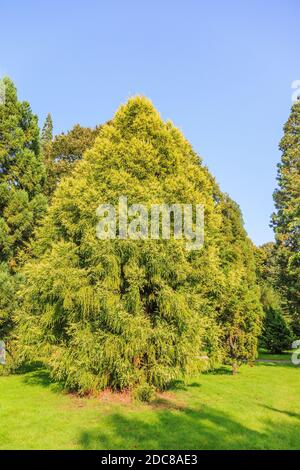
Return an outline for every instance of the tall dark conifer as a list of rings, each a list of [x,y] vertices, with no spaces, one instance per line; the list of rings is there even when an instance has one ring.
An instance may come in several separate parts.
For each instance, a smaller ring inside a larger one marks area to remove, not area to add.
[[[281,161],[278,166],[278,187],[274,193],[274,198],[276,210],[272,218],[272,223],[275,231],[277,251],[279,262],[280,271],[279,280],[279,286],[283,288],[284,294],[287,300],[288,309],[293,319],[293,326],[296,333],[300,335],[300,101],[299,99],[293,104],[289,118],[284,127],[284,134],[279,147],[282,153]]]
[[[20,102],[17,97],[17,91],[12,81],[8,78],[4,78],[5,98],[0,104],[0,276],[1,280],[0,287],[0,339],[5,339],[11,330],[13,323],[12,315],[15,307],[15,300],[14,293],[18,278],[17,273],[20,263],[20,256],[25,250],[37,223],[45,212],[46,204],[46,197],[42,194],[45,181],[45,170],[40,149],[40,141],[37,117],[32,112],[30,106],[27,102]]]

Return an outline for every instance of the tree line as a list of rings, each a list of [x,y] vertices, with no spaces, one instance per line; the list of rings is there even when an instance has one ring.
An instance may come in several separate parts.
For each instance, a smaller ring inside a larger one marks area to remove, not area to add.
[[[179,376],[192,374],[221,363],[230,364],[234,374],[242,362],[253,363],[259,344],[272,352],[279,352],[290,347],[291,338],[299,333],[300,271],[299,238],[300,222],[300,103],[294,104],[280,144],[282,159],[278,169],[278,188],[274,194],[276,211],[271,218],[277,241],[257,248],[247,236],[239,206],[221,190],[208,169],[179,130],[170,121],[164,122],[150,101],[143,97],[134,97],[120,107],[110,121],[92,128],[75,125],[69,132],[54,136],[52,119],[49,113],[41,130],[29,104],[18,100],[16,88],[10,78],[5,78],[6,99],[0,107],[0,338],[6,342],[9,361],[6,371],[12,371],[27,362],[41,363],[48,367],[54,379],[62,381],[66,387],[83,393],[107,387],[115,389],[133,388],[146,394],[153,389],[163,389]],[[116,204],[120,195],[126,195],[130,204],[140,202],[148,206],[157,203],[203,204],[205,209],[205,241],[203,250],[188,252],[184,240],[99,240],[96,236],[96,210],[100,203]]]

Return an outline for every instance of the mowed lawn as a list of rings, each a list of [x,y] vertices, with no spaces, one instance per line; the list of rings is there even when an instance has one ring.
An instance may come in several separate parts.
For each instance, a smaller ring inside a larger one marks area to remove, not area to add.
[[[232,376],[225,367],[214,373],[204,374],[186,383],[178,381],[171,390],[161,395],[153,404],[141,404],[131,401],[127,394],[114,397],[107,393],[98,398],[82,398],[62,392],[58,385],[51,383],[45,370],[37,370],[21,375],[0,378],[0,449],[221,449],[300,449],[300,368],[289,364],[260,363],[253,367],[243,366],[237,376]]]

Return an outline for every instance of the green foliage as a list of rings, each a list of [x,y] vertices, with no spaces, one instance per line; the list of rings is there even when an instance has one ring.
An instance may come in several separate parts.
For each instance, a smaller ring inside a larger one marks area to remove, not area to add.
[[[28,103],[18,101],[15,87],[8,78],[4,78],[5,88],[5,102],[0,105],[0,227],[0,262],[8,262],[12,269],[17,262],[16,258],[21,249],[23,249],[29,240],[37,221],[45,210],[46,200],[42,193],[45,175],[39,144],[39,131],[36,116],[33,115]]]
[[[15,345],[15,338],[13,334],[15,323],[15,317],[18,307],[18,298],[17,293],[20,285],[23,280],[20,274],[12,274],[5,263],[1,263],[0,266],[0,339],[5,340],[6,356],[6,364],[0,367],[0,375],[9,374],[14,367],[16,362]]]
[[[44,124],[42,129],[41,136],[41,141],[42,145],[45,145],[47,143],[51,143],[53,139],[53,122],[50,113],[48,113]]]
[[[263,324],[262,335],[260,340],[261,346],[269,352],[273,354],[279,354],[286,350],[291,349],[292,337],[291,332],[283,315],[280,309],[275,309],[272,307],[267,308]]]
[[[76,162],[81,159],[85,151],[93,146],[96,137],[99,132],[99,126],[94,129],[83,127],[78,124],[73,127],[67,134],[63,133],[58,135],[53,138],[53,127],[51,117],[52,116],[48,115],[43,129],[42,136],[43,151],[47,169],[47,186],[46,191],[48,195],[52,194],[60,180],[71,173]]]
[[[279,353],[291,347],[292,337],[291,332],[284,314],[284,308],[285,304],[283,295],[278,285],[279,279],[279,274],[277,252],[276,247],[274,243],[267,243],[256,249],[255,253],[256,257],[256,265],[261,294],[260,298],[264,314],[262,333],[260,339],[260,346],[272,353]]]
[[[0,325],[1,337],[5,339],[12,328],[13,316],[17,308],[17,302],[15,294],[17,287],[20,282],[20,275],[12,275],[9,271],[7,266],[3,262],[0,266]]]
[[[252,243],[248,238],[244,228],[241,213],[237,204],[225,195],[222,200],[221,207],[223,218],[221,233],[221,258],[224,275],[224,283],[219,311],[218,320],[221,324],[223,333],[222,340],[226,362],[231,364],[235,374],[238,365],[244,361],[251,362],[255,359],[257,352],[257,338],[260,332],[262,316],[262,311],[259,299],[259,291],[256,280],[254,256]]]
[[[255,247],[254,256],[255,254],[256,270],[257,276],[261,284],[267,284],[273,287],[278,291],[279,268],[278,261],[276,246],[274,242],[266,243],[259,247]]]
[[[39,132],[37,117],[33,115],[28,103],[18,101],[16,89],[10,79],[4,77],[5,91],[5,102],[0,105],[0,261],[1,265],[0,272],[1,281],[0,292],[0,338],[6,340],[13,327],[13,313],[16,308],[16,288],[19,282],[18,270],[21,254],[25,252],[35,227],[46,210],[46,197],[42,194],[45,177],[45,172],[40,151]]]
[[[201,260],[190,260],[183,241],[179,240],[164,241],[100,240],[96,237],[96,209],[102,201],[116,203],[119,195],[126,194],[130,203],[140,201],[144,203],[177,201],[206,203],[209,227],[214,217],[213,184],[189,145],[170,123],[165,124],[147,100],[136,98],[120,109],[111,123],[103,127],[94,146],[75,167],[72,176],[61,181],[36,245],[37,260],[28,264],[25,270],[28,281],[24,294],[20,333],[25,342],[22,348],[24,353],[36,344],[33,355],[40,354],[50,366],[55,377],[64,380],[67,386],[83,391],[110,386],[115,389],[130,387],[146,382],[161,389],[181,373],[199,369],[197,357],[201,352],[206,309],[197,281],[204,273],[198,272],[201,261],[208,272],[210,263],[205,255],[200,256]]]
[[[247,359],[254,356],[259,325],[259,312],[251,254],[252,247],[241,225],[240,215],[233,203],[223,196],[206,168],[179,131],[169,122],[163,122],[151,103],[143,97],[132,98],[118,110],[113,120],[102,127],[93,146],[75,166],[71,175],[62,179],[53,197],[52,203],[33,249],[36,257],[24,267],[27,283],[22,293],[23,303],[20,316],[19,335],[23,354],[35,360],[40,359],[49,366],[54,377],[63,381],[67,387],[84,392],[109,386],[115,389],[131,388],[143,384],[162,389],[181,374],[190,375],[203,368],[202,354],[208,350],[212,359],[223,354],[222,343],[230,338],[233,346],[225,347],[226,354],[235,360]],[[98,240],[95,230],[97,222],[96,209],[102,203],[117,204],[120,195],[128,196],[128,204],[140,202],[149,207],[154,203],[178,203],[203,204],[205,208],[205,248],[199,251],[186,251],[185,240],[119,240]]]
[[[5,102],[0,105],[0,168],[1,166],[0,178],[1,184],[6,184],[10,190],[17,189],[25,190],[32,197],[41,191],[45,175],[43,164],[40,154],[39,135],[39,130],[37,122],[37,117],[33,115],[28,102],[18,102],[16,89],[10,79],[4,77],[5,91]]]
[[[272,221],[275,232],[276,240],[277,253],[279,264],[279,279],[278,283],[284,294],[287,301],[289,312],[293,320],[293,326],[295,333],[300,334],[300,101],[298,100],[292,107],[290,116],[284,127],[284,134],[279,147],[282,153],[281,161],[278,167],[278,188],[274,193],[274,197],[276,212],[273,214]]]

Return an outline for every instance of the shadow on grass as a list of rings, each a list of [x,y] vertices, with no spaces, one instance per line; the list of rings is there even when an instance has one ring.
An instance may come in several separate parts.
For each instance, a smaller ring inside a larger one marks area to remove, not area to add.
[[[295,418],[299,420],[300,420],[300,415],[299,413],[291,412],[292,411],[278,409],[267,405],[262,405],[262,407],[268,410],[273,411],[277,413],[283,414],[289,417]]]
[[[186,391],[187,389],[187,384],[182,380],[173,380],[170,384],[167,390],[176,391]]]
[[[133,413],[125,415],[120,412],[103,417],[100,423],[89,430],[81,431],[78,442],[78,448],[86,450],[109,449],[155,449],[170,450],[174,449],[183,450],[191,449],[206,450],[220,450],[225,449],[230,450],[299,449],[299,439],[298,434],[299,424],[292,422],[287,423],[277,418],[261,418],[260,431],[252,429],[234,419],[231,415],[208,406],[203,406],[199,408],[184,407],[180,409],[172,407],[158,409],[143,413]],[[288,411],[269,408],[270,411],[283,413],[292,418],[300,419],[299,415]]]
[[[259,444],[264,434],[252,430],[236,422],[227,414],[205,406],[201,409],[195,409],[186,407],[176,411],[169,408],[157,411],[154,419],[146,415],[142,420],[141,415],[127,416],[117,413],[105,418],[105,425],[91,430],[82,432],[79,439],[79,447],[86,450],[95,449],[210,449],[237,449],[260,448]]]
[[[242,449],[257,450],[272,449],[299,449],[300,444],[299,427],[300,414],[294,412],[287,409],[280,409],[265,405],[261,405],[268,412],[266,415],[258,413],[257,420],[257,429],[253,428],[253,424],[248,423],[244,416],[234,415],[207,405],[193,405],[177,402],[173,398],[169,401],[167,397],[158,400],[138,413],[134,412],[129,413],[117,412],[101,418],[101,423],[81,432],[78,441],[79,449],[161,449],[165,450],[180,449],[218,450],[227,449],[237,450]],[[185,386],[184,382],[178,381],[173,385],[173,390],[187,390],[191,387],[202,386],[196,382]],[[222,367],[217,370],[206,372],[214,375],[232,375],[229,367]],[[292,367],[288,365],[275,363],[269,366],[276,367]]]
[[[193,383],[188,384],[188,388],[200,388],[201,386],[201,384],[197,382],[193,382]]]
[[[27,385],[41,386],[47,388],[51,388],[52,391],[58,392],[62,392],[64,389],[63,384],[52,379],[50,373],[44,368],[40,367],[33,370],[32,369],[23,375],[23,382]]]
[[[186,391],[190,388],[200,388],[201,386],[201,384],[197,382],[189,383],[188,383],[183,380],[173,380],[170,384],[166,389],[165,391],[167,392],[170,391]]]
[[[208,375],[232,375],[232,370],[230,367],[226,366],[221,366],[215,369],[210,369],[206,371],[203,372],[203,374]]]

